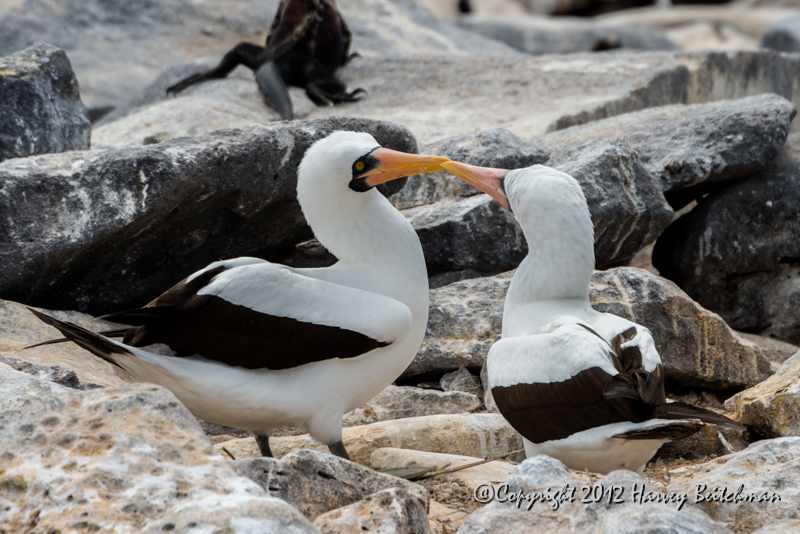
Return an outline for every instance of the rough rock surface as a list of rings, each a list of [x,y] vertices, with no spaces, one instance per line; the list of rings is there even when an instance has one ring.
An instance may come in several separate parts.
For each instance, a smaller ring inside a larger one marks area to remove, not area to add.
[[[403,490],[399,488],[392,488],[380,491],[356,503],[332,511],[315,518],[314,525],[324,534],[339,534],[364,533],[429,534],[430,528],[425,508],[418,500],[412,498]]]
[[[369,468],[332,455],[310,450],[301,450],[286,455],[280,461],[273,458],[252,458],[236,460],[230,464],[235,472],[252,480],[267,491],[270,496],[279,498],[294,506],[312,521],[322,514],[354,503],[378,491],[397,487],[401,488],[425,509],[428,501],[428,492],[424,487],[406,480],[376,472]]]
[[[796,209],[800,201],[800,134],[792,134],[778,156],[763,172],[708,196],[694,209],[671,225],[658,240],[653,252],[653,265],[666,277],[674,281],[701,305],[720,314],[733,328],[779,339],[796,344],[800,343],[800,248],[800,212]]]
[[[476,369],[482,366],[491,344],[500,336],[505,295],[513,273],[504,273],[493,277],[472,279],[458,282],[431,291],[428,321],[425,338],[415,358],[403,374],[401,378],[435,376],[464,367]]]
[[[591,298],[594,309],[621,316],[644,326],[651,331],[664,364],[668,388],[676,389],[696,387],[713,391],[734,391],[749,387],[767,378],[772,372],[770,364],[756,345],[741,338],[718,316],[695,303],[673,283],[642,269],[630,268],[617,268],[606,271],[596,271],[592,279]]]
[[[800,13],[793,17],[787,18],[773,23],[768,26],[764,32],[761,39],[761,46],[767,48],[783,52],[800,52]]]
[[[556,532],[562,533],[647,532],[679,532],[689,534],[722,534],[730,532],[721,524],[713,520],[700,510],[687,504],[679,512],[677,503],[649,502],[642,504],[634,500],[634,489],[638,490],[641,496],[666,497],[660,491],[646,483],[642,477],[630,471],[613,471],[600,482],[605,492],[612,486],[619,486],[623,490],[621,503],[607,503],[607,496],[596,501],[581,502],[584,494],[580,487],[590,485],[577,478],[559,461],[544,455],[526,459],[507,479],[508,491],[499,493],[500,498],[520,490],[525,495],[542,495],[543,501],[535,502],[523,499],[518,505],[515,501],[501,503],[496,499],[471,515],[460,525],[459,534],[488,534],[518,532],[541,534]],[[495,490],[481,495],[483,499],[498,497],[496,485]],[[568,488],[576,488],[574,503],[570,501]],[[567,498],[558,498],[565,494]]]
[[[634,27],[599,25],[592,19],[559,17],[555,18],[530,15],[508,14],[510,15],[490,15],[462,17],[458,19],[458,25],[491,39],[501,41],[514,48],[532,55],[590,52],[612,49],[664,50],[679,50],[680,48],[661,31],[634,26]]]
[[[739,532],[750,532],[761,527],[800,519],[797,504],[800,494],[800,487],[796,482],[800,476],[800,437],[790,437],[756,442],[741,452],[714,460],[708,463],[680,468],[669,472],[670,480],[666,490],[688,494],[691,501],[695,501],[699,484],[701,494],[714,493],[719,496],[726,489],[728,501],[715,501],[703,500],[697,504],[714,519],[735,527]],[[757,499],[743,500],[733,498],[740,486],[743,486],[742,495],[755,494]],[[766,493],[767,501],[759,501]],[[779,500],[773,498],[777,493]]]
[[[596,139],[621,139],[637,151],[642,165],[660,181],[662,189],[680,207],[688,201],[685,192],[673,199],[671,193],[691,187],[746,176],[764,168],[782,147],[789,132],[791,122],[796,113],[795,105],[778,95],[762,95],[743,99],[688,106],[682,105],[659,107],[614,117],[567,129],[538,138],[537,142],[550,147],[559,146],[572,148]]]
[[[278,4],[278,0],[227,0],[200,3],[189,0],[171,0],[167,3],[136,0],[128,2],[29,0],[6,12],[0,21],[0,55],[29,46],[34,39],[47,41],[65,50],[70,55],[88,107],[116,106],[135,96],[167,67],[200,59],[214,63],[241,40],[262,44]],[[500,43],[488,40],[438,21],[431,13],[407,0],[339,0],[338,4],[353,33],[352,49],[364,55],[455,54],[485,54],[514,55],[515,51]]]
[[[500,414],[443,414],[381,422],[343,429],[343,442],[352,460],[369,467],[371,455],[376,449],[390,447],[433,452],[448,451],[449,453],[480,458],[493,457],[522,449],[522,439]],[[306,435],[300,436],[270,438],[270,445],[274,455],[279,458],[290,452],[301,448],[327,452],[328,448]],[[247,438],[215,444],[220,451],[224,445],[237,459],[261,456],[253,438]],[[510,461],[516,461],[515,457],[509,457]]]
[[[81,100],[77,81],[66,54],[54,46],[38,43],[23,50],[0,58],[0,161],[10,158],[24,157],[28,155],[89,149],[90,145],[91,127],[86,109]]]
[[[368,131],[384,146],[407,152],[417,152],[414,137],[402,126],[361,119],[330,119],[303,123],[281,123],[170,141],[136,149],[66,153],[12,160],[0,163],[0,212],[11,215],[0,223],[0,292],[6,298],[48,308],[77,310],[98,314],[144,305],[181,279],[217,259],[241,256],[269,257],[273,253],[308,238],[311,234],[296,201],[296,169],[307,147],[335,130]],[[135,279],[135,284],[120,282]]]
[[[119,367],[101,359],[72,343],[63,343],[22,350],[26,346],[48,340],[60,338],[61,334],[56,329],[45,324],[33,315],[24,305],[15,302],[0,299],[0,356],[44,367],[56,366],[74,372],[77,379],[91,383],[108,386],[118,386],[137,381],[134,377]],[[96,331],[111,329],[118,325],[94,319],[90,316],[77,312],[48,311],[56,317]]]
[[[195,528],[207,531],[221,530],[234,533],[280,531],[310,534],[317,531],[298,511],[281,500],[269,497],[253,482],[234,473],[204,435],[192,416],[170,392],[158,386],[143,384],[81,392],[67,389],[60,393],[54,390],[20,398],[0,412],[0,452],[3,467],[0,476],[0,497],[5,503],[0,512],[0,525],[9,532],[22,532],[34,526],[41,532],[103,531],[108,524],[132,532],[154,533],[172,530],[185,532]],[[52,384],[15,371],[16,377],[0,381],[1,390],[25,383]]]
[[[534,144],[522,140],[503,127],[474,133],[458,135],[424,145],[420,149],[420,153],[444,156],[459,162],[485,167],[512,169],[522,168],[545,162],[549,155],[548,151]],[[455,178],[445,170],[434,173],[409,177],[407,184],[402,190],[392,197],[393,204],[400,209],[404,209],[427,204],[442,200],[456,200],[481,193],[481,191]]]
[[[740,393],[728,400],[725,405],[731,411],[736,413],[741,423],[756,430],[760,435],[770,437],[800,436],[800,353],[785,362],[771,377],[755,386]]]
[[[443,391],[448,392],[467,392],[478,396],[482,396],[482,389],[480,379],[471,374],[466,368],[462,367],[457,370],[443,375],[440,381],[440,385]]]
[[[452,414],[472,412],[478,409],[482,405],[479,397],[473,392],[465,392],[465,390],[447,390],[443,392],[407,386],[396,386],[390,385],[377,396],[363,406],[344,415],[343,420],[343,426],[350,426],[363,425],[383,421],[422,416],[441,414]]]
[[[776,368],[800,351],[800,347],[796,345],[772,338],[738,331],[737,334],[741,337],[758,345],[766,358],[772,362],[773,368]]]

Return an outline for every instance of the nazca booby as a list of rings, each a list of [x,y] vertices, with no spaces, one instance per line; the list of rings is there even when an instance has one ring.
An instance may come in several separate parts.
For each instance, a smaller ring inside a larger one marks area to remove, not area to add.
[[[185,279],[142,308],[102,317],[131,327],[114,333],[124,336],[121,343],[31,309],[39,318],[60,330],[65,337],[98,356],[129,371],[139,379],[165,386],[201,420],[253,431],[263,455],[269,456],[268,429],[289,425],[304,428],[338,455],[348,457],[341,440],[343,414],[366,403],[397,378],[411,362],[423,340],[428,314],[428,277],[420,241],[411,225],[374,186],[403,176],[440,170],[444,157],[411,155],[383,148],[368,133],[336,132],[310,146],[298,168],[297,197],[304,214],[316,237],[340,261],[328,268],[293,268],[249,257],[217,261]],[[176,356],[159,355],[138,347],[162,342],[179,352]]]
[[[510,171],[446,162],[443,167],[511,209],[521,227],[530,250],[514,274],[506,296],[501,339],[490,348],[487,359],[488,382],[499,411],[523,437],[527,457],[543,454],[559,459],[570,468],[605,474],[618,468],[641,472],[663,443],[695,433],[707,422],[742,428],[738,423],[711,411],[680,403],[666,403],[663,366],[650,332],[645,327],[614,315],[594,311],[589,302],[589,283],[595,264],[593,227],[588,206],[579,183],[569,174],[541,165]]]

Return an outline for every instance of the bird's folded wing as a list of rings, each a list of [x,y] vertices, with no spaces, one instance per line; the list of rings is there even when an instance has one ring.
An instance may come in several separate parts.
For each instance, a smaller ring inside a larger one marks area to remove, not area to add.
[[[144,308],[107,316],[108,320],[140,326],[131,330],[123,341],[135,346],[164,343],[184,354],[198,354],[204,358],[250,369],[286,369],[313,362],[337,358],[353,358],[397,341],[406,333],[411,324],[411,312],[405,304],[386,296],[307,277],[283,266],[267,263],[260,263],[227,269],[223,266],[208,270],[179,284]]]

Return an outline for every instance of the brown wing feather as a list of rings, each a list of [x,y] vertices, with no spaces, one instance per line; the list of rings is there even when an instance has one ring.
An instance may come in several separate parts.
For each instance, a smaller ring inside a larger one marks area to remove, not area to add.
[[[218,266],[197,276],[190,281],[185,279],[142,308],[105,316],[102,319],[133,326],[124,334],[123,343],[131,346],[142,347],[156,343],[168,344],[180,357],[198,354],[207,359],[250,369],[286,369],[313,362],[336,358],[346,359],[359,356],[374,349],[390,345],[358,332],[333,326],[315,324],[287,317],[273,316],[231,303],[219,297],[211,295],[198,295],[199,291],[225,270],[225,266]]]
[[[641,350],[636,345],[622,349],[622,345],[637,336],[634,326],[614,337],[609,345],[612,350],[609,354],[618,373],[613,376],[598,367],[586,369],[563,382],[527,384],[522,383],[511,386],[492,388],[493,397],[500,411],[513,427],[531,442],[535,443],[566,438],[575,433],[608,424],[628,421],[638,423],[656,418],[673,419],[694,419],[729,426],[741,426],[728,418],[701,408],[675,403],[666,403],[663,366],[659,364],[650,373],[643,368]],[[701,427],[694,424],[682,427],[680,432],[675,428],[664,429],[663,434],[687,432],[696,427],[695,431]],[[642,433],[629,439],[648,439]],[[582,324],[589,331],[603,339],[598,333]]]

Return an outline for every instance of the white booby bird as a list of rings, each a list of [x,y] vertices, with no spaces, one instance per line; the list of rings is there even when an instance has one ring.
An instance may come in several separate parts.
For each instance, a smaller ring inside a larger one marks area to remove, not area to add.
[[[611,314],[596,312],[589,303],[589,284],[594,266],[593,227],[588,206],[579,183],[570,175],[542,165],[512,171],[483,168],[452,162],[442,164],[447,170],[493,197],[513,212],[523,231],[530,251],[513,276],[506,296],[501,339],[492,346],[487,357],[488,383],[500,412],[523,437],[527,457],[544,454],[558,459],[572,469],[603,473],[625,468],[641,473],[662,443],[690,435],[703,427],[703,421],[742,428],[738,423],[716,413],[681,403],[666,403],[663,366],[650,332],[645,327]]]
[[[121,343],[31,309],[39,318],[60,330],[65,337],[102,358],[125,369],[141,380],[165,386],[201,420],[253,431],[263,455],[271,455],[268,442],[269,429],[289,425],[304,428],[338,455],[348,457],[341,440],[343,414],[364,404],[395,380],[411,362],[422,342],[428,315],[428,278],[421,244],[412,226],[373,186],[404,176],[441,170],[444,157],[411,155],[383,148],[368,133],[336,132],[310,146],[298,168],[297,197],[307,221],[319,241],[340,260],[328,268],[293,268],[247,257],[215,262],[185,279],[142,308],[103,317],[128,326]],[[162,342],[178,352],[175,356],[163,356],[138,347]]]

